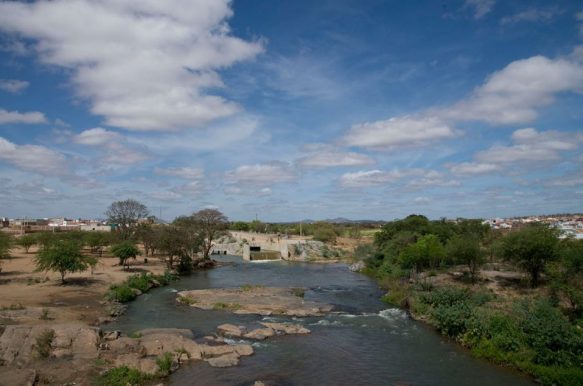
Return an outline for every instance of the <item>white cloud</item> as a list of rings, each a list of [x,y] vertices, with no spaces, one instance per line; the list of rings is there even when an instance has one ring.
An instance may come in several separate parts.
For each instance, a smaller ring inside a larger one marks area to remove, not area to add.
[[[125,166],[135,164],[148,159],[148,156],[141,151],[132,148],[127,145],[126,140],[121,134],[98,127],[83,131],[73,137],[73,142],[84,145],[104,148],[105,152],[100,159],[101,163],[111,167]]]
[[[170,130],[198,127],[218,118],[229,116],[240,110],[239,106],[219,96],[209,94],[209,89],[223,86],[217,71],[240,61],[253,58],[263,50],[262,42],[249,42],[232,36],[226,21],[233,14],[229,0],[144,0],[140,1],[118,0],[57,0],[29,3],[8,1],[0,3],[0,29],[34,41],[34,48],[44,63],[65,68],[72,74],[72,81],[79,96],[88,99],[92,113],[103,116],[107,125],[133,130]]]
[[[484,84],[476,89],[468,99],[461,101],[451,107],[435,112],[441,117],[457,121],[476,120],[488,122],[494,124],[515,124],[531,122],[538,116],[537,109],[552,103],[556,93],[572,91],[579,93],[583,92],[583,65],[564,59],[550,59],[543,56],[536,56],[526,59],[514,61],[501,70],[492,74]]]
[[[226,186],[223,192],[227,195],[233,195],[252,196],[256,197],[261,196],[270,196],[272,193],[272,189],[267,187],[261,188],[246,187],[230,186]]]
[[[53,177],[65,177],[71,174],[68,164],[64,155],[43,146],[31,145],[18,145],[0,137],[0,161],[4,161],[20,169],[46,176]]]
[[[340,185],[347,187],[354,188],[385,185],[394,182],[406,177],[425,175],[426,171],[422,169],[402,169],[404,170],[395,169],[387,172],[376,169],[375,170],[361,171],[344,173],[340,178]]]
[[[491,11],[495,4],[496,0],[466,0],[463,6],[473,8],[474,12],[475,19],[480,19]]]
[[[478,162],[496,164],[507,164],[521,162],[543,162],[560,161],[564,152],[576,150],[583,142],[583,134],[553,131],[538,131],[532,128],[527,128],[514,131],[512,138],[514,144],[510,146],[506,146],[496,145],[486,150],[476,153],[475,158]]]
[[[486,174],[498,171],[501,169],[501,166],[496,164],[489,163],[464,162],[466,163],[454,164],[446,165],[454,175],[473,175]]]
[[[20,124],[37,124],[44,123],[47,121],[43,113],[37,112],[29,112],[21,113],[17,111],[9,111],[0,108],[0,125],[13,123]]]
[[[275,183],[295,181],[298,178],[296,172],[290,164],[278,161],[272,161],[274,162],[260,164],[248,165],[244,165],[240,166],[234,170],[227,172],[225,176],[226,182],[231,184],[248,185],[262,185]]]
[[[20,92],[29,86],[29,82],[25,81],[18,80],[12,79],[0,79],[0,90],[2,90],[11,93],[15,93],[15,94]]]
[[[431,199],[427,197],[416,197],[414,200],[415,203],[418,204],[427,204],[431,202]]]
[[[439,118],[432,116],[404,116],[391,118],[387,120],[354,125],[343,139],[344,145],[362,147],[378,150],[388,149],[399,146],[415,146],[424,145],[434,141],[455,137],[455,132],[449,125]]]
[[[178,167],[180,168],[162,168],[156,167],[154,170],[155,173],[160,175],[183,178],[184,179],[200,179],[204,176],[204,172],[202,169],[198,168]]]
[[[354,152],[347,152],[336,149],[334,147],[322,144],[311,144],[304,147],[309,154],[303,157],[298,158],[296,162],[298,165],[309,168],[324,168],[331,167],[354,166],[360,166],[373,164],[376,162],[366,155]]]
[[[510,16],[503,17],[500,21],[500,25],[506,25],[513,24],[521,22],[549,22],[557,16],[563,13],[563,11],[555,6],[551,8],[546,8],[542,9],[536,8],[530,8]]]

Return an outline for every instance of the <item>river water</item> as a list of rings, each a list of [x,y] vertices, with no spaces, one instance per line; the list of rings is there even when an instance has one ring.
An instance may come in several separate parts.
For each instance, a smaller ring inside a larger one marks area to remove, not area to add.
[[[196,361],[184,366],[171,376],[170,385],[251,385],[257,380],[276,385],[449,385],[513,385],[533,385],[529,379],[517,373],[471,357],[465,350],[447,340],[425,325],[411,319],[401,310],[387,306],[378,299],[382,294],[375,282],[360,274],[350,272],[344,264],[322,265],[284,262],[248,263],[237,257],[224,256],[220,258],[232,264],[215,269],[196,273],[166,287],[157,289],[141,296],[129,306],[127,313],[109,327],[129,333],[145,328],[189,328],[198,337],[212,334],[218,325],[225,323],[253,326],[260,321],[292,321],[303,324],[313,332],[309,335],[275,337],[259,343],[253,343],[255,355],[241,358],[240,366],[229,368],[213,368],[204,363]],[[175,300],[177,291],[192,289],[237,287],[246,284],[306,288],[305,299],[333,304],[345,314],[306,318],[264,317],[249,315],[236,315],[223,311],[205,311],[177,304]]]

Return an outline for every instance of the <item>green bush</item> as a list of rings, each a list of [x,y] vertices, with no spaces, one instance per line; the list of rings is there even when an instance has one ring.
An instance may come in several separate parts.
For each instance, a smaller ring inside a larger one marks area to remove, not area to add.
[[[454,287],[442,287],[426,294],[421,295],[421,301],[427,304],[435,307],[442,306],[451,306],[457,303],[461,303],[469,301],[471,295],[469,291],[465,289],[461,289]]]
[[[143,385],[152,379],[152,376],[141,372],[139,370],[131,369],[126,366],[122,366],[111,369],[101,375],[95,384],[95,386],[128,386],[126,385],[136,386]]]
[[[115,285],[111,287],[106,296],[107,300],[114,301],[124,303],[134,300],[137,296],[136,292],[132,288],[125,284]]]
[[[153,278],[150,274],[144,273],[133,275],[126,280],[127,287],[128,286],[135,289],[141,290],[139,291],[143,292],[147,292],[151,287],[151,282]]]
[[[450,337],[455,338],[466,332],[466,322],[472,317],[473,313],[472,309],[467,302],[459,302],[449,305],[440,305],[434,308],[431,312],[431,317],[439,331]]]
[[[55,332],[51,329],[47,329],[40,334],[36,339],[36,343],[35,347],[39,357],[44,358],[49,358],[51,351],[51,346],[55,336]]]
[[[172,369],[173,361],[173,355],[169,352],[164,352],[163,354],[159,356],[156,360],[156,364],[158,365],[159,371],[158,369],[158,374],[162,376],[167,376],[171,373]]]
[[[561,314],[559,310],[551,306],[548,302],[542,301],[538,301],[530,304],[523,303],[519,305],[518,314],[522,317],[521,327],[526,335],[526,340],[529,346],[534,350],[536,354],[534,359],[535,363],[545,365],[554,365],[567,367],[576,366],[580,363],[580,359],[583,354],[583,334],[570,324],[566,318]]]

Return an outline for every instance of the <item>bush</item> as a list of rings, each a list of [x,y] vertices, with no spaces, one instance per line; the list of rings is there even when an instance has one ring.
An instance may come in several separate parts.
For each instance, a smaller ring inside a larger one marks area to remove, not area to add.
[[[132,241],[124,241],[111,247],[111,253],[119,259],[119,264],[125,268],[129,269],[129,265],[128,260],[131,258],[135,260],[139,253],[139,250]]]
[[[128,302],[134,300],[137,296],[136,292],[130,287],[126,284],[120,285],[115,285],[111,287],[106,296],[107,300],[123,303]]]
[[[460,289],[455,287],[443,287],[427,294],[423,294],[421,297],[421,301],[426,304],[436,307],[441,306],[450,306],[454,305],[458,303],[464,303],[469,300],[471,295],[470,292],[464,289]]]
[[[101,375],[95,384],[97,386],[128,386],[126,385],[136,386],[143,385],[152,379],[152,376],[141,372],[139,370],[131,369],[126,366],[122,366],[111,369]]]
[[[53,329],[47,329],[40,334],[36,339],[36,343],[35,347],[39,357],[44,358],[49,358],[51,351],[51,346],[54,339],[55,333]]]
[[[127,286],[136,289],[140,290],[142,292],[146,292],[152,287],[151,282],[153,278],[150,274],[144,273],[133,275],[126,280]]]
[[[163,354],[159,356],[156,360],[156,364],[158,365],[159,371],[158,369],[158,374],[162,376],[167,376],[171,373],[172,369],[173,361],[173,355],[169,352],[164,352]]]
[[[466,332],[466,322],[472,317],[473,313],[472,309],[467,302],[458,302],[450,305],[440,305],[434,308],[431,313],[431,317],[434,321],[439,331],[450,337],[455,338]]]
[[[61,282],[65,284],[65,275],[69,272],[78,272],[85,271],[90,265],[92,266],[96,263],[95,259],[84,256],[81,252],[79,244],[75,241],[59,240],[44,247],[35,258],[37,270],[46,271],[52,271],[59,272],[61,277]]]

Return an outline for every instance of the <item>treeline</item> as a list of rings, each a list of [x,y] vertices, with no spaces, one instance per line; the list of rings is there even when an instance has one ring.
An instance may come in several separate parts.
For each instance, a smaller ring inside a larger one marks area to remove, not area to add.
[[[63,283],[67,273],[84,271],[95,266],[104,252],[108,252],[119,259],[119,265],[127,269],[131,260],[142,254],[141,245],[145,256],[156,256],[164,260],[169,271],[175,270],[179,273],[187,273],[198,267],[204,267],[211,264],[209,257],[213,243],[227,228],[228,220],[219,210],[205,209],[192,214],[178,217],[170,224],[156,224],[149,216],[149,212],[146,206],[132,199],[112,203],[106,212],[109,223],[114,224],[112,232],[85,231],[62,232],[47,232],[13,237],[0,231],[0,258],[9,258],[11,250],[16,246],[21,246],[28,254],[33,246],[39,247],[35,259],[38,270],[59,272]]]
[[[431,221],[421,215],[412,215],[404,219],[387,223],[375,236],[374,245],[362,248],[356,253],[365,257],[366,273],[378,279],[381,285],[388,290],[384,300],[409,309],[416,316],[436,326],[438,330],[470,348],[475,355],[515,366],[534,375],[545,384],[568,385],[583,385],[583,240],[560,238],[560,231],[545,224],[532,224],[521,229],[504,233],[490,229],[479,220]],[[508,283],[494,291],[490,290],[492,282],[480,277],[480,269],[487,263],[491,270],[504,266],[514,271],[525,273],[525,280],[517,283]],[[452,273],[461,271],[463,275],[459,276]]]
[[[363,230],[370,229],[377,229],[377,224],[333,223],[324,221],[320,221],[311,223],[265,223],[258,220],[254,220],[250,222],[238,221],[229,224],[229,229],[233,231],[240,231],[262,233],[272,234],[312,236],[314,240],[330,243],[335,243],[338,237],[342,237],[361,238]]]

